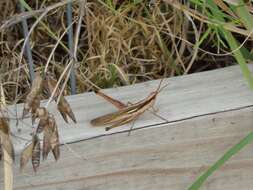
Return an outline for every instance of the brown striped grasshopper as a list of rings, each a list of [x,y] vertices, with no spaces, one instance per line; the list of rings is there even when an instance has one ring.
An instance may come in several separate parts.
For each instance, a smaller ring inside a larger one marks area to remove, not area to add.
[[[152,112],[154,115],[167,122],[168,120],[156,114],[155,112],[153,107],[157,96],[168,84],[167,84],[162,87],[161,86],[163,80],[161,80],[157,89],[149,94],[146,98],[136,103],[133,103],[125,104],[115,99],[114,99],[98,90],[95,91],[96,94],[102,97],[109,102],[119,109],[118,111],[101,116],[90,121],[93,126],[95,126],[112,125],[104,129],[107,131],[111,129],[134,121],[139,118],[139,116],[143,114],[144,112],[148,110]],[[133,127],[133,124],[130,130],[130,132]],[[150,108],[154,110],[151,111]]]

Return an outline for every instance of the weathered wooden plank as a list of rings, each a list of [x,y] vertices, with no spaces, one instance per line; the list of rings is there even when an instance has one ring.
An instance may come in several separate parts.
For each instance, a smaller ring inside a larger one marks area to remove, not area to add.
[[[61,137],[64,142],[82,141],[68,145],[62,146],[62,153],[60,161],[55,163],[51,158],[41,164],[38,174],[34,175],[30,166],[26,169],[24,174],[20,173],[16,164],[15,169],[15,189],[51,190],[58,189],[64,190],[71,189],[171,189],[186,189],[201,172],[219,158],[225,151],[253,129],[253,119],[252,115],[253,109],[253,93],[249,90],[238,66],[234,66],[223,69],[179,77],[171,78],[167,80],[170,84],[159,96],[156,107],[159,108],[159,113],[171,122],[165,123],[147,112],[135,124],[135,128],[144,128],[133,132],[131,136],[127,136],[126,130],[129,129],[129,125],[105,133],[104,128],[95,128],[90,126],[89,120],[97,116],[115,110],[112,106],[92,93],[84,94],[70,97],[69,100],[75,112],[78,121],[77,125],[66,126],[57,113],[57,119],[60,129]],[[208,180],[203,189],[250,189],[253,185],[253,145],[251,144],[244,149]],[[156,88],[159,80],[115,89],[106,90],[107,93],[126,102],[139,100],[151,91]],[[30,137],[24,135],[30,130],[29,125],[23,125],[21,134],[16,134],[25,137]],[[24,141],[15,139],[19,151],[23,147]],[[15,127],[11,127],[14,133],[16,131]],[[0,177],[0,188],[3,182]],[[53,107],[51,112],[56,112]],[[0,176],[4,175],[0,170]]]
[[[193,181],[196,177],[215,161],[229,148],[237,142],[249,132],[253,130],[253,116],[252,118],[253,107],[238,109],[237,110],[207,115],[163,125],[152,128],[133,131],[132,136],[127,136],[127,133],[122,133],[96,138],[75,143],[62,147],[62,155],[60,161],[55,163],[52,158],[42,163],[38,174],[34,175],[31,167],[26,168],[24,175],[20,173],[17,165],[15,171],[15,189],[18,190],[34,190],[59,189],[63,190],[72,189],[137,189],[173,189],[177,190],[186,189]],[[203,189],[239,189],[251,189],[253,185],[253,144],[250,144],[210,178]]]
[[[252,105],[253,101],[252,92],[249,90],[247,85],[238,66],[233,66],[227,68],[184,76],[172,78],[165,80],[164,85],[169,81],[169,86],[159,95],[156,106],[159,110],[159,114],[164,117],[169,121],[174,121],[204,114],[206,114]],[[92,127],[89,122],[92,119],[103,114],[112,112],[115,108],[93,93],[86,93],[84,94],[67,97],[76,115],[78,123],[67,125],[63,120],[56,110],[53,103],[51,107],[51,112],[55,114],[58,123],[62,141],[66,143],[75,141],[113,133],[128,130],[130,126],[126,125],[106,132],[103,127]],[[129,101],[134,102],[146,97],[149,93],[157,88],[159,81],[153,81],[115,89],[104,90],[106,93],[125,102]],[[159,124],[165,122],[150,113],[146,113],[135,122],[135,128],[141,128],[147,126]],[[31,130],[30,119],[20,121],[19,126],[22,130],[19,134],[16,127],[11,128],[16,135],[28,138]],[[17,151],[18,152],[23,148],[25,142],[19,139],[15,142]],[[22,113],[22,104],[18,108],[18,113],[20,117]],[[12,126],[15,126],[15,120],[12,121]]]

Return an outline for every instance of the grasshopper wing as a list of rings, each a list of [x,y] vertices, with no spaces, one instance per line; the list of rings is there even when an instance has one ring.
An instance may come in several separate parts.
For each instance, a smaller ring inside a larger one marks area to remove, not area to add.
[[[135,120],[138,116],[139,115],[131,115],[127,118],[125,118],[121,120],[117,121],[110,126],[105,128],[106,131],[110,130],[110,129],[118,127],[128,123]]]
[[[132,117],[133,113],[137,111],[142,105],[136,104],[129,106],[125,108],[121,109],[118,111],[101,116],[92,120],[91,121],[90,123],[94,126],[100,126],[110,124],[112,124],[116,122],[120,122],[121,121],[129,118]]]

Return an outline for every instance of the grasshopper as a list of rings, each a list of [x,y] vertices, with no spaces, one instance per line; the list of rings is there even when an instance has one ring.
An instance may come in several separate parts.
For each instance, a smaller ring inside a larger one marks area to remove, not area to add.
[[[93,126],[95,126],[112,125],[104,129],[107,131],[113,128],[129,123],[138,119],[140,115],[142,115],[145,111],[149,110],[150,111],[155,115],[160,118],[166,121],[168,121],[164,118],[163,118],[155,113],[155,111],[152,111],[148,109],[153,108],[153,107],[155,103],[157,95],[165,88],[168,84],[162,87],[161,86],[163,80],[161,80],[157,89],[149,94],[146,98],[136,103],[131,103],[127,105],[119,101],[114,99],[103,93],[98,90],[95,90],[95,93],[114,105],[115,107],[119,109],[118,111],[101,116],[90,121]],[[131,131],[133,125],[130,130]]]

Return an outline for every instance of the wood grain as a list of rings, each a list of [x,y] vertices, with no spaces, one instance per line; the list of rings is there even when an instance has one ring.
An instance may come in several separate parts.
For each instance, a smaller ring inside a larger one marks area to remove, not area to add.
[[[158,113],[171,122],[206,114],[248,106],[253,104],[253,97],[251,92],[246,83],[238,66],[233,66],[222,69],[183,76],[171,78],[164,81],[164,84],[169,83],[168,87],[164,89],[158,97],[155,107],[159,109]],[[67,98],[72,107],[77,119],[77,124],[73,124],[67,125],[63,120],[56,109],[53,101],[50,107],[51,112],[55,114],[61,137],[61,141],[66,143],[86,139],[93,138],[98,136],[111,134],[128,130],[132,124],[121,127],[106,132],[103,127],[92,127],[89,123],[91,119],[116,110],[114,107],[100,97],[99,97],[92,92],[71,96]],[[146,97],[151,91],[156,89],[159,82],[159,80],[118,88],[105,90],[106,93],[126,103],[129,101],[134,102]],[[12,128],[12,132],[18,136],[30,139],[29,135],[31,130],[31,119],[19,120],[19,128],[15,127],[17,120],[11,120]],[[142,128],[146,126],[158,125],[164,122],[150,113],[147,112],[135,122],[134,128]],[[16,152],[20,152],[26,142],[16,138]],[[18,115],[21,117],[23,105],[18,105],[17,110]],[[15,112],[14,107],[10,107],[11,115],[9,116],[15,117]],[[23,129],[19,133],[18,128]]]
[[[118,189],[122,190],[137,189],[163,189],[184,190],[209,166],[215,162],[225,151],[236,143],[248,133],[253,130],[253,97],[244,80],[238,65],[228,68],[168,79],[169,87],[159,96],[156,106],[162,116],[167,118],[170,122],[164,123],[147,112],[136,123],[135,129],[129,137],[126,131],[130,125],[104,133],[103,128],[94,128],[89,125],[89,120],[106,112],[111,112],[114,108],[92,93],[84,94],[70,97],[69,99],[78,120],[78,124],[71,126],[63,125],[63,121],[57,117],[62,135],[62,141],[73,143],[61,147],[62,151],[60,161],[54,162],[52,156],[46,161],[42,162],[38,174],[34,174],[31,166],[27,167],[22,175],[19,171],[18,165],[16,164],[14,174],[14,189],[19,190],[57,190]],[[222,168],[209,178],[202,189],[209,190],[232,189],[253,189],[253,144],[250,144],[235,156]],[[155,88],[159,81],[154,81],[131,86],[106,90],[107,93],[126,102],[138,100],[151,90]],[[29,129],[26,125],[22,130],[22,134]],[[0,177],[0,186],[4,183]],[[4,176],[2,170],[0,176]],[[83,100],[87,102],[82,104]]]

